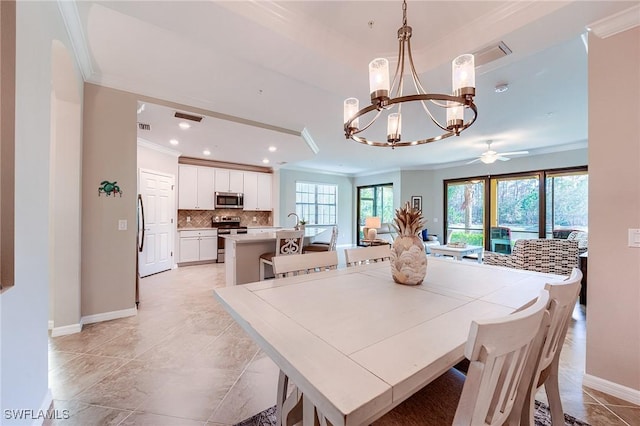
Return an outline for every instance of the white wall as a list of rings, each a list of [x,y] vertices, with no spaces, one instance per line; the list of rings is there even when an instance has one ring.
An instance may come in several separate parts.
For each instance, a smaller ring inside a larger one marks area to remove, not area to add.
[[[81,331],[80,319],[81,305],[80,299],[81,243],[81,188],[82,126],[82,101],[78,89],[81,79],[74,74],[74,57],[59,40],[52,42],[52,81],[53,91],[51,99],[51,129],[49,198],[50,242],[50,318],[53,322],[52,336]]]
[[[178,152],[170,153],[151,148],[142,143],[138,139],[137,152],[137,165],[138,169],[145,169],[163,173],[173,175],[175,179],[174,181],[177,185],[178,171]],[[175,204],[177,207],[177,199]]]
[[[295,224],[292,218],[287,217],[288,213],[295,212],[295,196],[296,182],[299,181],[338,185],[338,224],[339,228],[338,245],[345,244],[353,244],[355,237],[355,233],[353,226],[355,219],[353,215],[354,209],[353,186],[352,179],[348,177],[337,175],[313,173],[293,170],[285,170],[283,169],[278,171],[279,181],[279,210],[277,222],[280,226],[289,227]]]
[[[52,40],[59,39],[72,51],[56,2],[17,2],[16,106],[15,211],[15,286],[0,296],[1,374],[0,380],[2,424],[31,424],[32,420],[18,422],[4,418],[4,409],[46,409],[50,401],[47,378],[48,372],[47,353],[48,349],[47,326],[48,319],[49,223],[49,149],[50,139],[51,55]],[[81,94],[83,89],[79,84],[78,90]]]

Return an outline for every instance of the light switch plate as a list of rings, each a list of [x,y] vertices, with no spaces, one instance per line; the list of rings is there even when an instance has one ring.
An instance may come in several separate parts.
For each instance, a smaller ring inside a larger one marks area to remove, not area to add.
[[[123,231],[123,230],[127,230],[127,221],[126,219],[122,219],[118,221],[118,230]]]
[[[629,229],[628,232],[628,246],[631,247],[640,248],[640,229]]]

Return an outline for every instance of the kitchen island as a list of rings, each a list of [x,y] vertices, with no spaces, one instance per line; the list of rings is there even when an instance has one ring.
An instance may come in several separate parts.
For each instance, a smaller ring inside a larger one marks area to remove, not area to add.
[[[260,257],[263,253],[274,252],[276,247],[276,232],[261,232],[263,233],[231,235],[225,236],[225,263],[226,285],[231,286],[258,281],[259,279]],[[307,245],[315,237],[325,232],[330,232],[330,228],[306,228],[304,245]]]

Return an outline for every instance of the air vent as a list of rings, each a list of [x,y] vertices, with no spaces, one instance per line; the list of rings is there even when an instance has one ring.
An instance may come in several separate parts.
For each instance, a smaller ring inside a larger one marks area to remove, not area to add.
[[[142,123],[138,122],[138,126],[139,130],[146,130],[150,131],[151,129],[151,128],[150,124]]]
[[[199,122],[201,121],[203,117],[199,116],[192,115],[180,112],[175,112],[175,115],[173,115],[177,118],[189,120],[197,122]]]
[[[491,62],[508,55],[512,53],[511,49],[503,42],[501,40],[497,45],[493,45],[480,50],[474,53],[475,67],[479,66],[484,65]]]

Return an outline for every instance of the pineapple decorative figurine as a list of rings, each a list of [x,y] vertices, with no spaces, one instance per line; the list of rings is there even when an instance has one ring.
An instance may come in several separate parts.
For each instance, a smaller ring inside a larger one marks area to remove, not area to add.
[[[393,278],[396,283],[408,285],[417,285],[422,283],[426,275],[427,263],[427,259],[426,254],[422,240],[417,235],[423,227],[422,211],[413,208],[408,201],[403,208],[396,209],[396,215],[393,225],[398,234],[392,245],[390,258],[391,262],[391,270]]]

